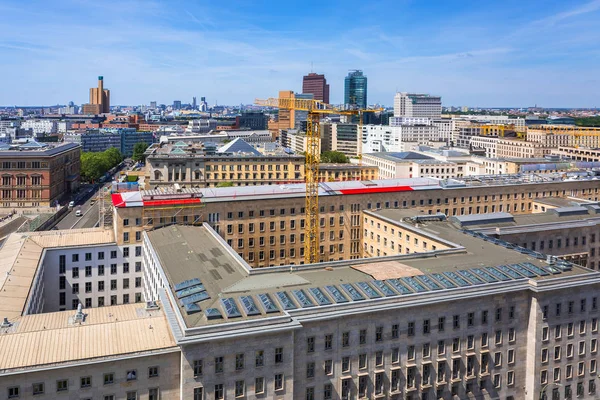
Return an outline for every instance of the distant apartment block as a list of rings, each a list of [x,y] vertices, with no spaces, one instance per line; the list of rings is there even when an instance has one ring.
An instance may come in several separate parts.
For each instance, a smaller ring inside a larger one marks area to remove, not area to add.
[[[417,94],[402,92],[397,92],[394,98],[394,117],[412,117],[437,119],[441,118],[442,105],[440,96],[431,96],[427,94]]]

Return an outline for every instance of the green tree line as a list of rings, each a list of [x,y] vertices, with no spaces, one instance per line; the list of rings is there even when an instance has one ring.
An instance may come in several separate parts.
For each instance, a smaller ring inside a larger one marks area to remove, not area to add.
[[[592,127],[600,127],[600,116],[595,116],[597,117],[593,117],[573,118],[575,119],[575,123],[577,126]]]
[[[106,174],[108,171],[121,163],[123,159],[120,151],[116,148],[111,148],[103,152],[85,152],[81,154],[81,166],[80,173],[83,181],[87,181],[92,182],[96,181]]]

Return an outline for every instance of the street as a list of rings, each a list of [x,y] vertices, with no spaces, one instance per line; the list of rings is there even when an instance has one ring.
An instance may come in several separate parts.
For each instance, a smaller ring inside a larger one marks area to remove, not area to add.
[[[113,178],[120,176],[121,171],[126,171],[131,169],[135,165],[126,159],[123,164],[124,168],[119,169],[103,184],[88,184],[82,185],[80,191],[74,199],[75,205],[52,229],[57,230],[87,228],[92,228],[98,225],[99,221],[99,206],[101,202],[96,199],[97,194],[106,187],[110,190]],[[77,218],[76,214],[76,210],[81,210],[82,216]],[[91,204],[94,199],[95,203]]]

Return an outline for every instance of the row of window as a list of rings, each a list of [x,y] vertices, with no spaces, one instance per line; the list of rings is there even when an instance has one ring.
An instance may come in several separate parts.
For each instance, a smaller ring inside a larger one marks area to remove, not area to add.
[[[563,325],[559,324],[554,327],[554,339],[560,339],[562,335],[563,326],[566,326],[567,333],[567,337],[571,339],[574,335],[575,329],[575,323],[569,322]],[[585,320],[581,320],[578,325],[578,330],[580,335],[585,335],[587,330],[587,323]],[[598,318],[593,318],[590,322],[590,328],[592,333],[598,333]],[[548,341],[550,336],[550,327],[544,326],[542,329],[542,341]]]
[[[93,266],[86,266],[83,268],[85,277],[92,277],[94,268]],[[76,279],[80,277],[80,267],[71,267],[71,274],[73,279]],[[97,272],[97,276],[105,276],[105,266],[102,264],[95,267]],[[130,265],[127,261],[122,264],[122,273],[126,274],[130,272]],[[110,264],[110,275],[116,275],[118,272],[117,264]],[[141,272],[142,267],[141,262],[135,262],[135,272]],[[66,266],[59,265],[59,274],[66,274]],[[61,282],[65,279],[65,276],[60,276]]]
[[[237,225],[237,234],[243,234],[244,232],[245,225],[241,223]],[[266,224],[267,223],[263,222],[258,223],[259,232],[266,232]],[[226,233],[230,235],[234,233],[234,224],[228,224]],[[286,230],[287,222],[288,221],[282,220],[279,223],[279,230]],[[276,222],[272,220],[269,224],[269,231],[272,232],[276,230]],[[249,233],[255,233],[255,223],[248,223],[248,229]],[[330,227],[336,226],[336,217],[330,217],[328,222]],[[338,216],[338,222],[339,226],[344,226],[345,222],[345,219],[343,215]],[[296,229],[296,220],[289,220],[289,229]],[[326,227],[326,218],[322,217],[319,222],[320,227]],[[305,219],[300,219],[300,227],[302,230],[305,226]]]
[[[66,280],[64,276],[59,276],[59,290],[64,290],[66,287]],[[93,290],[93,282],[85,282],[84,286],[85,290],[85,293],[91,293]],[[80,290],[80,283],[72,283],[72,294],[79,294]],[[114,279],[110,281],[110,290],[118,290],[118,279]],[[130,278],[123,278],[122,283],[122,289],[129,289],[130,285]],[[105,290],[105,281],[97,281],[97,291],[102,292]],[[142,277],[135,277],[135,287],[139,289],[142,285]]]
[[[61,306],[60,311],[65,311],[64,307],[66,304],[66,292],[59,292],[59,306]],[[96,307],[102,307],[106,305],[104,296],[100,296],[96,298],[97,303]],[[84,299],[84,307],[89,308],[93,307],[92,300],[93,298],[89,297]],[[130,294],[123,294],[122,300],[122,304],[130,304]],[[117,295],[110,295],[110,305],[112,306],[118,304]],[[81,301],[82,300],[78,298],[74,298],[72,301],[72,309],[76,309]],[[139,303],[142,302],[142,293],[135,293],[135,303]]]
[[[265,395],[267,390],[264,377],[256,377],[254,380],[254,393],[256,394]],[[273,384],[273,390],[276,392],[284,390],[284,384],[285,382],[283,373],[278,373],[274,375]],[[234,387],[234,393],[235,397],[242,397],[246,395],[246,382],[243,380],[236,380]],[[214,387],[214,400],[223,400],[225,397],[225,390],[223,384],[216,384]],[[193,400],[204,400],[204,387],[194,388],[193,395]]]
[[[79,385],[74,389],[77,390],[88,389],[92,387],[92,376],[84,376],[79,378]],[[70,390],[69,380],[67,379],[56,380],[55,393],[66,392]],[[46,388],[46,384],[43,382],[39,382],[32,385],[32,391],[33,395],[41,395],[47,393]],[[104,373],[103,378],[102,385],[106,386],[115,384],[117,381],[114,373]],[[11,399],[20,397],[21,393],[20,386],[8,387],[8,398]],[[128,370],[125,375],[123,381],[128,382],[136,381],[138,377],[138,370]],[[147,376],[149,379],[159,377],[159,366],[150,366],[147,371]],[[149,399],[159,400],[159,388],[151,388],[148,393]],[[127,393],[127,399],[137,400],[137,392],[133,391]],[[114,395],[106,395],[104,399],[114,399]]]

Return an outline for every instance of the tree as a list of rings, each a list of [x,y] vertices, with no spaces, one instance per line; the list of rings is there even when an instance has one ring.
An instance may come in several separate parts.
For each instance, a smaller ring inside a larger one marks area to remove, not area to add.
[[[139,142],[135,144],[133,151],[132,159],[135,161],[140,162],[145,162],[145,156],[144,154],[146,150],[149,146],[144,142]]]
[[[116,166],[123,160],[120,151],[115,148],[111,148],[103,152],[90,152],[82,153],[80,159],[81,163],[80,168],[80,174],[83,180],[92,182],[96,181],[106,174],[110,170]]]
[[[232,187],[234,186],[233,182],[221,182],[217,183],[216,187]]]
[[[320,162],[323,163],[349,163],[349,158],[344,154],[340,152],[336,151],[326,151],[321,154]]]
[[[121,153],[120,150],[114,147],[111,147],[104,152],[107,158],[108,162],[111,166],[109,169],[117,165],[123,161],[123,158]]]

